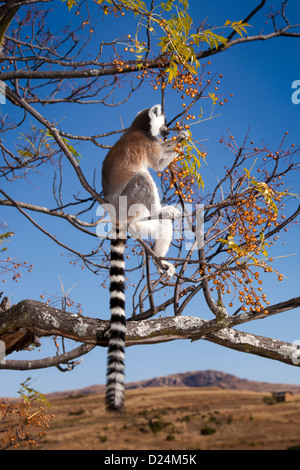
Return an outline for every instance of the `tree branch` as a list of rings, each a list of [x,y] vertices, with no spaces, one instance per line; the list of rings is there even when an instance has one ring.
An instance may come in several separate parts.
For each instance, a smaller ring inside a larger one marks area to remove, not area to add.
[[[148,69],[157,69],[161,67],[161,59],[159,58],[139,61],[139,64],[135,61],[124,61],[125,66],[123,70],[120,71],[118,67],[103,67],[99,62],[99,68],[84,69],[78,70],[20,70],[12,72],[5,72],[0,75],[2,81],[18,79],[41,79],[45,80],[54,79],[89,78],[112,76],[125,74],[129,74],[126,65],[130,67],[130,73],[140,72],[142,66]],[[220,53],[235,45],[240,44],[257,41],[264,41],[280,37],[296,37],[300,38],[300,32],[291,32],[291,28],[299,28],[300,25],[287,26],[283,29],[264,35],[262,34],[242,37],[228,41],[227,46],[220,46],[218,49],[214,48],[199,52],[195,57],[199,60]],[[164,68],[166,68],[170,65],[170,61],[165,60],[164,64]]]
[[[6,86],[6,96],[12,103],[16,103],[20,106],[27,111],[44,126],[48,129],[53,136],[59,146],[66,156],[73,167],[82,186],[90,195],[94,197],[96,201],[100,203],[100,204],[105,202],[94,189],[90,186],[86,180],[78,163],[60,136],[59,131],[55,128],[53,124],[46,119],[37,111],[24,100],[16,94],[13,90]]]
[[[204,320],[197,317],[178,316],[138,321],[128,321],[127,326],[126,346],[142,344],[151,344],[182,339],[198,340],[203,339],[221,344],[229,348],[281,361],[291,365],[299,365],[295,359],[298,352],[298,346],[270,338],[266,338],[231,329],[233,326],[260,318],[266,318],[267,315],[253,313],[253,315],[243,313],[223,320]],[[9,309],[0,313],[0,340],[4,342],[6,349],[6,355],[26,347],[39,337],[56,335],[64,337],[90,345],[107,346],[109,321],[92,318],[70,313],[50,307],[46,304],[32,300],[24,300]],[[271,314],[277,314],[300,306],[300,296],[270,307]],[[49,358],[50,365],[57,365],[55,358]],[[44,358],[40,364],[46,364]]]
[[[70,361],[88,353],[93,349],[94,349],[95,345],[82,344],[81,346],[73,350],[66,353],[55,356],[37,360],[5,360],[2,364],[0,361],[0,369],[11,370],[32,370],[51,367],[55,366],[57,367],[62,364],[66,364]]]
[[[226,328],[216,332],[208,334],[204,339],[209,341],[231,349],[275,360],[289,365],[300,366],[300,347],[299,345],[287,343],[280,340],[247,333],[240,331]]]
[[[77,228],[81,229],[83,227],[96,227],[99,221],[89,223],[85,221],[77,219],[75,215],[67,213],[61,210],[53,209],[48,208],[43,206],[38,206],[34,204],[28,203],[21,201],[15,201],[15,204],[12,200],[6,199],[0,199],[0,205],[4,206],[17,207],[35,212],[37,212],[64,219]],[[89,231],[87,232],[89,235],[96,236],[96,233]],[[1,189],[0,191],[2,194],[3,192]]]

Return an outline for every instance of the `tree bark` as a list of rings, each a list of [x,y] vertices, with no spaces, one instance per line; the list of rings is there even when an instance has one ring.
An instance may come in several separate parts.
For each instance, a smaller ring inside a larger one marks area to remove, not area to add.
[[[276,339],[268,338],[232,329],[232,326],[266,316],[247,315],[242,314],[219,320],[205,320],[192,316],[168,317],[138,321],[127,321],[127,327],[126,346],[142,344],[151,344],[182,339],[198,340],[204,339],[232,349],[280,361],[290,365],[300,366],[300,346],[296,344],[290,344]],[[0,313],[0,339],[5,345],[6,355],[25,348],[36,341],[39,337],[56,335],[78,341],[87,345],[107,347],[109,321],[75,314],[53,308],[43,303],[32,300],[24,300],[9,309]],[[298,307],[300,303],[300,297],[270,307],[274,314]],[[49,367],[57,364],[59,359],[47,358],[38,362],[30,367],[26,367],[26,361],[22,361],[22,369]],[[61,363],[85,353],[90,349],[83,349],[61,358]],[[19,361],[4,361],[0,368],[20,368]]]

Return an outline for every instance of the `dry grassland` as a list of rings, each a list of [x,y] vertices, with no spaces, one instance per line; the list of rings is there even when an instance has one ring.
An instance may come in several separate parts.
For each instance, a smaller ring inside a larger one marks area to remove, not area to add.
[[[229,449],[277,450],[300,447],[300,396],[295,395],[293,402],[283,403],[267,404],[265,400],[266,394],[254,392],[196,388],[170,388],[166,387],[129,390],[126,395],[126,412],[121,416],[109,415],[105,412],[103,394],[69,398],[53,399],[51,403],[51,413],[55,413],[55,418],[43,441],[39,445],[39,449],[60,450],[90,449],[121,450],[200,450]]]

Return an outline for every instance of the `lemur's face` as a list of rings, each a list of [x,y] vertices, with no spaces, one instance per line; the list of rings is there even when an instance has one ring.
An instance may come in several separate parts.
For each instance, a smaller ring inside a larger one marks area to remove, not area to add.
[[[162,111],[160,105],[154,105],[149,111],[150,124],[151,134],[154,136],[163,135],[161,136],[166,137],[169,133],[166,123],[165,115]]]

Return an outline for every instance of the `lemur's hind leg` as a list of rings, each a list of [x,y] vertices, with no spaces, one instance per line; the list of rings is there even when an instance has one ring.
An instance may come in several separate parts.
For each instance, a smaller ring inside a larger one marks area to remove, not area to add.
[[[179,216],[180,212],[175,207],[171,206],[161,207],[158,192],[155,184],[150,174],[146,172],[140,172],[135,175],[126,186],[121,195],[127,197],[128,212],[127,215],[129,225],[142,239],[154,239],[154,245],[153,250],[158,257],[164,257],[169,249],[172,240],[173,232],[172,220]],[[167,276],[172,277],[175,271],[174,265],[163,260],[162,263],[167,269]],[[157,266],[158,272],[165,272]],[[134,202],[143,200],[144,204]],[[148,220],[144,220],[150,217],[152,217]]]
[[[158,221],[159,222],[157,225],[158,235],[155,239],[153,250],[158,257],[164,257],[168,251],[172,241],[173,235],[173,225],[171,219],[163,219]],[[171,278],[175,272],[175,268],[173,264],[162,259],[161,264],[168,270],[162,270],[157,264],[157,269],[160,274],[166,272],[167,277]]]
[[[146,239],[150,239],[154,240],[153,250],[156,256],[160,258],[164,258],[171,244],[173,236],[173,228],[172,219],[162,219],[156,218],[154,219],[145,221],[141,221],[132,222],[130,225],[138,234],[141,238]],[[164,260],[161,260],[162,265],[167,269],[165,270],[161,269],[158,265],[155,260],[153,260],[156,265],[158,272],[161,274],[166,272],[167,277],[172,277],[175,272],[175,267],[170,263]]]

